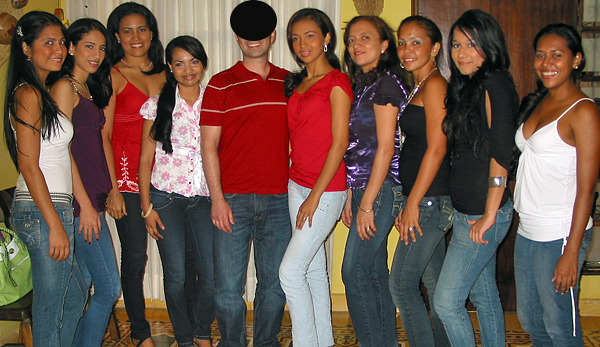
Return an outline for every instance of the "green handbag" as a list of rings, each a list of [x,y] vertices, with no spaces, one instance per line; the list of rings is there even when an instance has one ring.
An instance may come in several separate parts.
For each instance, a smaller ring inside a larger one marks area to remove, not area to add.
[[[0,235],[0,306],[2,306],[15,302],[27,294],[32,290],[31,265],[29,254],[25,245],[18,237],[14,231],[0,225],[0,233],[4,233],[8,236]]]

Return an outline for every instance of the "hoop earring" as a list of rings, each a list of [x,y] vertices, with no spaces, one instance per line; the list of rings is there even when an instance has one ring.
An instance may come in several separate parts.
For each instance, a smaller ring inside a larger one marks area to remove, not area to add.
[[[401,61],[400,64],[399,64],[402,69],[404,69],[405,68],[403,64],[402,63]]]
[[[326,52],[328,51],[328,45],[326,44],[325,43],[323,51]]]
[[[31,62],[31,58],[29,55],[27,58],[28,63],[29,62]]]

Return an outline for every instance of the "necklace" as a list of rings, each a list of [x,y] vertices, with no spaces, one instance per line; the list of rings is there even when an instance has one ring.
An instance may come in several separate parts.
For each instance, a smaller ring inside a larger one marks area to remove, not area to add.
[[[90,97],[90,100],[93,100],[93,97],[87,85],[87,83],[83,83],[74,75],[72,75],[72,79],[74,80],[84,87]]]
[[[142,69],[139,69],[141,68],[132,65],[128,63],[122,59],[120,59],[124,64],[130,67],[138,70],[143,73],[143,72],[148,70],[153,64],[153,63],[151,60],[149,64],[146,68]]]
[[[433,68],[427,75],[424,79],[421,80],[411,92],[407,100],[407,104],[409,104],[414,97],[418,92],[421,86],[430,76],[434,71],[438,70],[438,68]]]

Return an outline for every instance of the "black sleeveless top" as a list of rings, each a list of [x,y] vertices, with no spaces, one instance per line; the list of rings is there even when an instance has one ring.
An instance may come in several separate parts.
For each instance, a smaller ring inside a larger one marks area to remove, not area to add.
[[[402,184],[403,195],[409,195],[416,180],[424,156],[427,149],[426,119],[424,107],[411,104],[409,104],[404,111],[399,122],[402,131],[406,137],[401,150],[400,159],[400,177]],[[449,195],[448,182],[449,182],[450,164],[449,155],[446,154],[436,175],[425,196],[436,196]]]

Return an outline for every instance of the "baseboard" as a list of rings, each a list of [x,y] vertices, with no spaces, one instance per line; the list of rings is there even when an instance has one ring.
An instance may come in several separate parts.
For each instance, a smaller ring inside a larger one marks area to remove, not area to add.
[[[579,310],[581,316],[600,316],[600,298],[596,299],[579,299]],[[341,293],[335,293],[331,295],[332,311],[335,312],[347,312],[348,310],[345,294]],[[166,308],[166,303],[163,301],[146,299],[146,308]],[[247,310],[253,310],[253,302],[247,302]],[[119,300],[117,303],[117,307],[124,307],[123,301]]]

